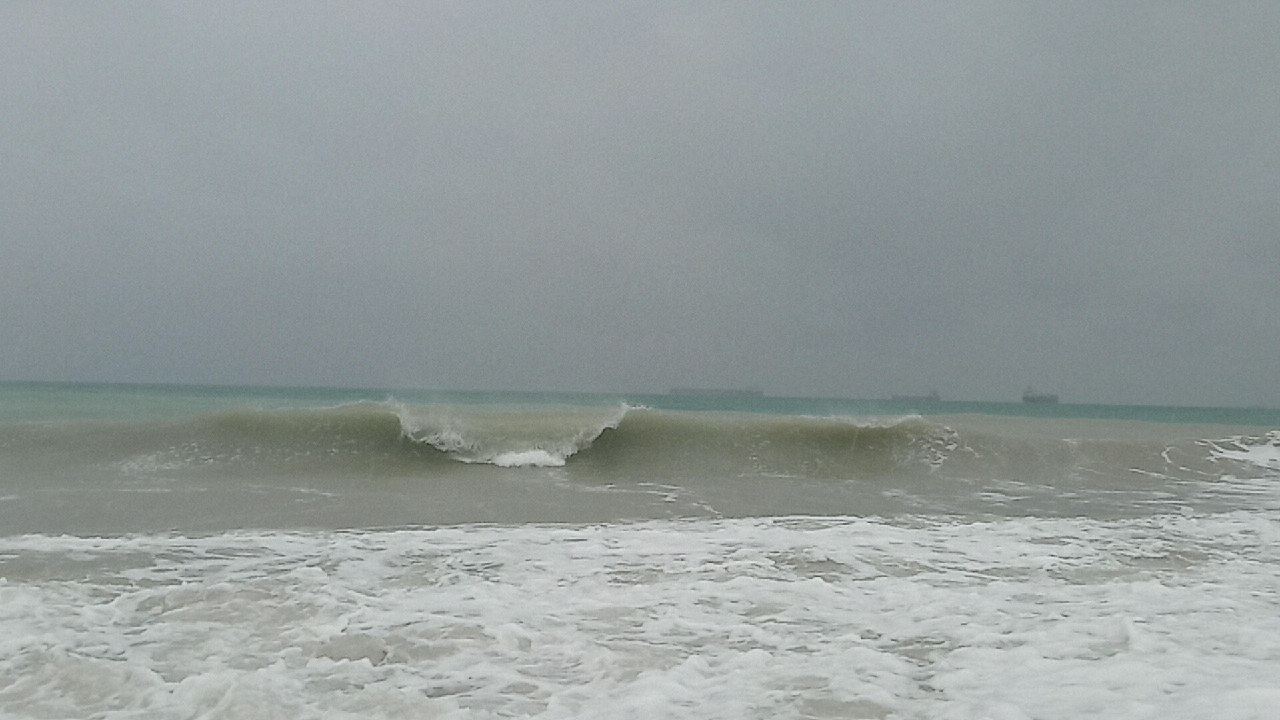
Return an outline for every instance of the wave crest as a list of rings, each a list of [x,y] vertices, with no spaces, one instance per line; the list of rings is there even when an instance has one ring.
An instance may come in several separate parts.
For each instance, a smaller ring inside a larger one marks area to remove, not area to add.
[[[131,474],[167,473],[198,466],[221,467],[250,463],[288,465],[300,470],[348,469],[372,462],[385,469],[398,465],[410,468],[437,460],[505,467],[560,467],[568,464],[653,477],[698,474],[839,477],[887,474],[903,467],[935,468],[956,446],[953,431],[915,416],[879,420],[666,411],[622,404],[611,407],[541,406],[412,405],[389,400],[319,408],[238,410],[207,416],[183,423],[138,429],[151,435],[120,466]]]
[[[391,400],[316,408],[244,409],[160,423],[27,427],[11,432],[6,450],[66,462],[108,463],[128,476],[174,477],[190,473],[227,473],[259,476],[316,474],[425,476],[447,464],[570,469],[576,479],[592,482],[690,480],[702,478],[801,478],[851,480],[963,480],[985,485],[1004,482],[1041,483],[1061,488],[1097,477],[1124,484],[1139,478],[1199,481],[1225,475],[1274,477],[1280,470],[1280,432],[1215,440],[1160,435],[1161,427],[1137,437],[1064,438],[1059,425],[981,417],[955,417],[946,424],[917,416],[877,418],[825,417],[661,410],[623,404],[608,406],[413,405]]]
[[[632,407],[626,405],[610,408],[561,406],[557,407],[524,408],[469,406],[412,406],[393,402],[388,405],[399,421],[401,436],[413,443],[429,446],[460,462],[493,464],[502,467],[538,466],[543,467],[563,466],[569,458],[589,446],[604,432],[617,427]]]

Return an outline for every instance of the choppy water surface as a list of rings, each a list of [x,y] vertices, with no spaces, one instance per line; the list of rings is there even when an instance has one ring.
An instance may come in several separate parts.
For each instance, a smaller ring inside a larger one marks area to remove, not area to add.
[[[356,392],[0,385],[0,716],[18,717],[1064,718],[1265,718],[1279,705],[1280,629],[1280,432],[1263,415],[1177,409],[1177,422],[1067,409],[1041,418],[944,404],[934,413],[825,401],[681,399],[565,396],[395,396]]]

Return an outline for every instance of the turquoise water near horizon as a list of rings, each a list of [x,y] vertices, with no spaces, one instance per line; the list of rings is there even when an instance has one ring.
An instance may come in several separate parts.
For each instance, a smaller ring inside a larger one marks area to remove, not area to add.
[[[405,402],[489,405],[594,405],[621,403],[676,411],[735,412],[794,415],[869,417],[911,414],[924,416],[977,415],[1057,419],[1083,419],[1259,427],[1280,427],[1280,408],[1257,406],[1179,406],[1085,403],[1032,404],[1018,401],[865,399],[718,393],[693,393],[452,390],[303,386],[213,385],[0,381],[0,421],[51,419],[121,419],[127,417],[174,417],[249,404],[260,406],[327,405],[392,399]]]

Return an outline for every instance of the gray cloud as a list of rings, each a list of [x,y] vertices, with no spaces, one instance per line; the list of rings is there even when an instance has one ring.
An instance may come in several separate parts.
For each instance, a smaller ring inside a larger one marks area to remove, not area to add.
[[[1271,71],[1280,65],[1280,10],[1266,4],[1197,5],[973,2],[959,5],[599,3],[499,4],[9,4],[0,9],[0,215],[0,378],[625,390],[688,385],[760,385],[771,392],[871,396],[936,387],[949,397],[1012,398],[1030,381],[1086,402],[1280,403],[1274,372],[1280,352],[1280,291],[1275,281],[1280,233],[1280,96]]]

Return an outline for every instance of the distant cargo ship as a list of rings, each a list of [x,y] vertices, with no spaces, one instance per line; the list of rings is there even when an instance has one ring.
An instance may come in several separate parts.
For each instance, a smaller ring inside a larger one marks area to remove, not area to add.
[[[1032,404],[1056,404],[1060,401],[1058,394],[1039,393],[1034,390],[1034,388],[1029,386],[1024,392],[1022,396],[1022,402]]]
[[[899,395],[897,394],[891,395],[891,400],[898,402],[941,402],[941,395],[935,390],[925,395]]]

